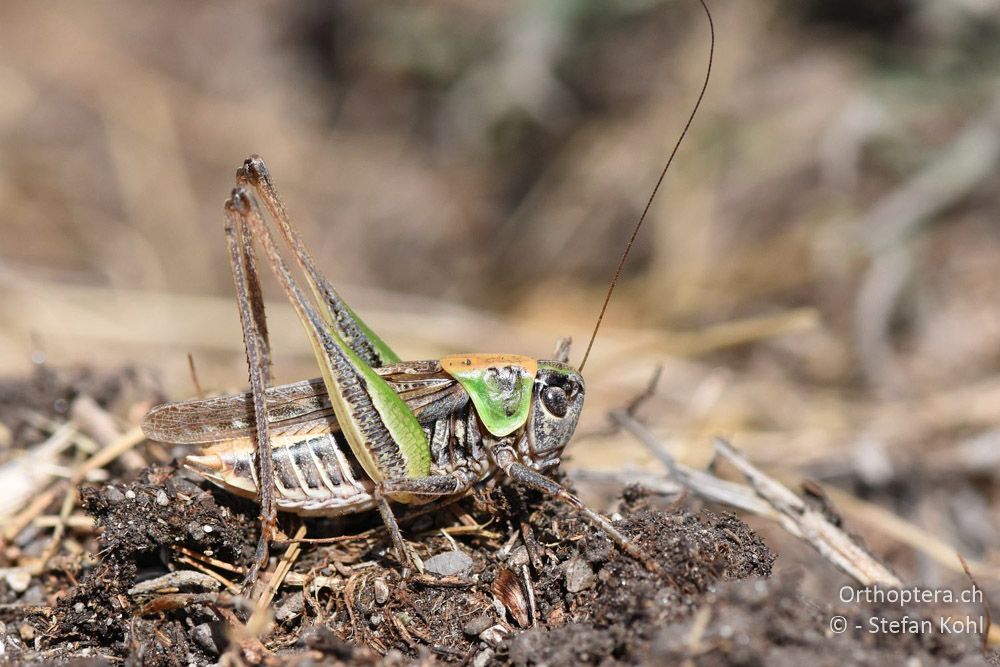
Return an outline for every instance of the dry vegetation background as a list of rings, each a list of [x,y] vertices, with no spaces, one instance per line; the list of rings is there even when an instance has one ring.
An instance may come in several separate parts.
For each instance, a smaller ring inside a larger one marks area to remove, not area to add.
[[[202,383],[214,389],[241,389],[247,376],[222,235],[222,205],[237,165],[252,151],[265,156],[316,258],[345,296],[405,359],[472,350],[548,355],[557,336],[573,335],[578,361],[619,251],[697,94],[708,51],[707,25],[696,2],[646,0],[626,2],[237,3],[7,2],[0,9],[0,365],[7,377],[27,376],[35,364],[152,368],[168,398],[191,396],[186,354],[193,354]],[[705,104],[652,212],[588,367],[588,417],[571,452],[575,468],[659,471],[659,466],[624,434],[608,434],[604,414],[639,392],[659,363],[665,374],[642,414],[682,460],[698,466],[708,459],[711,435],[726,434],[755,462],[793,483],[805,476],[834,485],[847,519],[911,578],[934,584],[956,568],[952,548],[961,549],[988,588],[1000,585],[997,473],[1000,467],[1000,178],[1000,1],[922,0],[814,2],[716,0],[717,62]],[[315,374],[300,327],[268,281],[277,375],[288,381]]]

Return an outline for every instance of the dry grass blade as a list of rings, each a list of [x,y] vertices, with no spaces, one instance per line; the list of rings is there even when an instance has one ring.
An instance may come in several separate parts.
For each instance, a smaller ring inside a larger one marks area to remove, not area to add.
[[[675,477],[698,495],[716,502],[721,502],[777,520],[789,533],[808,542],[828,561],[863,585],[879,585],[889,588],[897,588],[903,585],[902,581],[886,567],[854,542],[846,533],[832,523],[819,511],[808,506],[794,493],[755,467],[725,441],[716,440],[716,452],[735,466],[751,484],[753,491],[746,487],[719,479],[709,474],[688,469],[676,463],[659,440],[633,418],[620,410],[611,414],[613,420],[634,435],[665,463]],[[749,495],[756,492],[757,501],[751,501]]]
[[[71,486],[75,486],[81,483],[91,471],[104,467],[145,440],[145,436],[140,427],[134,427],[114,440],[81,465],[74,473],[70,481]]]
[[[884,565],[861,547],[846,533],[832,523],[820,510],[810,507],[799,497],[787,488],[758,469],[726,441],[718,438],[715,443],[716,452],[740,471],[759,495],[770,503],[783,517],[782,523],[794,525],[809,543],[830,562],[865,586],[879,585],[888,588],[900,588],[904,583]]]
[[[51,473],[42,465],[51,460],[72,443],[77,431],[76,425],[69,422],[58,427],[46,441],[27,451],[23,457],[11,461],[0,467],[0,488],[4,489],[0,503],[0,521],[7,521],[11,517],[4,527],[3,536],[6,541],[11,540],[40,513],[48,506],[56,494],[46,492],[36,495],[51,480]],[[23,510],[25,503],[33,497],[35,499]],[[11,516],[19,510],[20,514]]]
[[[210,577],[224,586],[231,594],[238,595],[241,590],[237,584],[227,579],[221,575],[209,569],[195,559],[183,555],[177,557],[177,560],[193,567],[198,571]]]
[[[984,659],[989,660],[988,648],[990,644],[995,645],[1000,642],[1000,636],[993,624],[991,608],[988,601],[984,597],[983,604],[983,611],[985,618],[985,627],[981,638],[982,642],[981,648]],[[982,590],[974,577],[966,560],[961,554],[957,554],[958,559],[966,576],[974,589]]]
[[[266,624],[266,619],[270,605],[277,591],[289,573],[292,566],[299,556],[301,549],[300,543],[295,541],[304,538],[307,527],[303,524],[298,528],[291,543],[278,563],[273,573],[268,579],[260,595],[256,600],[254,612],[247,624],[247,629],[258,636]]]
[[[762,499],[747,486],[721,479],[709,473],[691,468],[677,462],[655,435],[625,411],[617,410],[609,414],[612,421],[628,431],[649,449],[668,469],[677,482],[704,498],[711,501],[731,506],[753,514],[780,521],[782,516],[772,505]],[[794,526],[785,526],[796,537],[804,537]],[[672,487],[662,487],[668,492],[674,492]]]
[[[956,548],[931,533],[885,509],[864,501],[835,488],[822,486],[824,493],[848,516],[877,530],[882,534],[890,537],[926,555],[946,569],[959,574],[963,573],[963,567],[955,561]],[[1000,581],[1000,568],[991,563],[973,560],[969,562],[970,569],[977,575]]]

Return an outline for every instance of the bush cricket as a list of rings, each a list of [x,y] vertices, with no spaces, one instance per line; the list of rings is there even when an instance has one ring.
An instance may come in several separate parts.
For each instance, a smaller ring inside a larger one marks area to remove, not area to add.
[[[149,411],[141,425],[149,438],[166,443],[209,445],[184,459],[185,466],[221,487],[260,502],[262,531],[246,583],[252,584],[276,533],[276,511],[332,516],[378,509],[404,571],[420,564],[401,536],[391,503],[414,505],[454,498],[491,479],[503,479],[571,504],[627,553],[655,571],[659,567],[610,522],[544,474],[557,467],[582,410],[586,387],[581,374],[625,263],[663,179],[696,114],[707,89],[714,55],[714,24],[704,0],[699,0],[708,18],[711,37],[708,64],[702,89],[634,228],[613,276],[579,370],[560,360],[540,360],[512,354],[458,354],[435,360],[403,362],[347,305],[318,268],[291,221],[263,159],[251,155],[237,172],[237,183],[225,205],[225,230],[250,376],[249,393],[163,404]],[[257,266],[258,245],[308,334],[322,377],[271,387],[270,346]],[[263,210],[270,216],[306,281],[312,299],[307,298],[280,251]]]

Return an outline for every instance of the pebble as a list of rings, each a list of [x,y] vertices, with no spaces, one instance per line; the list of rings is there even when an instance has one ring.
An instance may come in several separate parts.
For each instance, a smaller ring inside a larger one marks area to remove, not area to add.
[[[373,583],[374,593],[374,597],[377,604],[382,605],[388,600],[390,592],[386,582],[380,578],[376,578]]]
[[[117,503],[124,500],[125,496],[117,488],[113,487],[109,487],[104,494],[107,500],[112,503]]]
[[[156,499],[156,503],[161,506],[165,507],[169,505],[169,498],[164,490],[160,489],[157,494]]]
[[[206,533],[212,533],[214,529],[213,526],[209,525],[205,525],[204,527],[203,525],[203,531]]]
[[[529,564],[529,554],[527,548],[524,546],[519,546],[510,553],[508,562],[508,566],[512,568],[520,568],[521,566]]]
[[[216,643],[211,627],[208,623],[203,623],[194,627],[191,631],[191,636],[195,643],[208,655],[220,655],[221,651]]]
[[[275,608],[274,614],[275,619],[279,622],[284,622],[295,618],[302,614],[304,607],[303,592],[297,591],[288,596],[280,605]]]
[[[462,629],[465,634],[471,636],[478,636],[484,631],[491,626],[492,620],[486,615],[479,615],[473,617],[464,623]]]
[[[433,556],[424,563],[424,567],[425,571],[442,576],[455,576],[467,573],[472,567],[474,562],[470,556],[461,551],[451,550],[453,551],[442,552]]]
[[[12,568],[4,574],[6,581],[11,590],[17,593],[22,593],[26,591],[31,581],[31,574],[26,570],[18,568]]]
[[[490,664],[494,657],[495,653],[493,649],[487,648],[477,654],[472,663],[473,667],[485,667]]]
[[[578,556],[574,556],[567,563],[565,567],[565,580],[567,590],[572,593],[577,593],[593,586],[596,582],[596,578],[592,569],[588,563],[582,558]]]
[[[503,625],[497,624],[488,628],[481,633],[480,632],[479,638],[490,646],[498,647],[510,633]]]
[[[130,489],[125,492],[124,497],[127,499],[132,500],[136,498],[136,493],[132,490]]]
[[[44,602],[46,597],[43,587],[36,584],[25,591],[20,598],[20,603],[27,605],[41,606]]]

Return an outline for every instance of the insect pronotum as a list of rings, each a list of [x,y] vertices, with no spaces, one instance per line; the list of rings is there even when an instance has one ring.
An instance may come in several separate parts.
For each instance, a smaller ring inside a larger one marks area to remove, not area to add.
[[[435,360],[404,362],[352,311],[322,274],[292,224],[264,161],[258,156],[250,156],[236,174],[237,183],[225,205],[225,230],[250,375],[249,393],[169,403],[150,410],[142,424],[149,438],[168,443],[209,445],[184,459],[185,465],[221,487],[260,501],[262,531],[247,583],[267,560],[269,545],[276,533],[276,511],[332,516],[378,509],[403,568],[420,564],[403,540],[391,504],[423,504],[460,495],[497,476],[571,504],[626,552],[654,571],[659,567],[611,523],[543,473],[556,468],[581,414],[585,391],[582,371],[625,263],[661,183],[700,106],[710,78],[714,48],[714,24],[704,0],[699,0],[707,15],[711,37],[708,64],[702,89],[634,228],[610,284],[579,370],[560,360],[540,360],[512,354],[458,354]],[[321,378],[271,387],[269,336],[257,270],[257,245],[304,326],[321,370]],[[261,200],[307,282],[313,300],[306,297],[281,254],[257,200]]]

